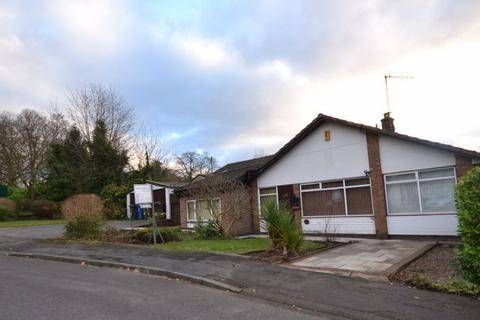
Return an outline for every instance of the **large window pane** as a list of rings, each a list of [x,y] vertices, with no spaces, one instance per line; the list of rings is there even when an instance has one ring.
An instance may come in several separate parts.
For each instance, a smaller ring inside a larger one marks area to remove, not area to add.
[[[272,201],[276,203],[277,200],[276,195],[272,195],[268,196],[261,196],[260,199],[260,205],[262,209],[263,205],[267,203]]]
[[[411,182],[409,183],[387,184],[387,193],[389,213],[419,213],[420,209],[418,196],[417,183],[415,182]]]
[[[302,200],[303,216],[329,215],[345,215],[345,204],[344,200],[343,189],[338,190],[331,190],[302,193]]]
[[[370,187],[360,187],[356,188],[350,188],[346,189],[347,202],[348,214],[351,215],[360,214],[364,215],[373,213],[371,199],[370,191]]]
[[[194,214],[195,204],[193,201],[188,201],[187,204],[187,220],[194,220],[195,218]]]
[[[201,221],[205,221],[209,220],[213,218],[212,213],[214,214],[218,214],[219,206],[219,201],[220,200],[217,199],[213,200],[205,200],[197,201],[196,208],[197,220]]]
[[[446,179],[444,180],[420,181],[420,186],[422,206],[423,212],[428,213],[455,212],[455,204],[454,195],[455,179]]]

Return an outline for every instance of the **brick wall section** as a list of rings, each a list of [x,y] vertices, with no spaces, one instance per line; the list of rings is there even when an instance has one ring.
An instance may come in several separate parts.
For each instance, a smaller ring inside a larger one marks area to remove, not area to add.
[[[456,167],[456,172],[457,178],[459,178],[465,175],[468,171],[472,169],[473,167],[472,159],[468,157],[461,155],[457,154],[455,155]]]
[[[186,205],[186,201],[190,199],[190,197],[182,196],[179,197],[180,215],[180,226],[183,228],[187,228],[187,218]]]
[[[370,166],[371,189],[373,201],[373,205],[375,216],[376,235],[381,238],[388,236],[386,201],[384,184],[380,155],[379,138],[377,134],[370,133],[366,133],[369,164]]]
[[[255,233],[259,233],[260,231],[260,223],[258,203],[258,190],[257,180],[255,179],[250,183],[251,201],[251,211],[252,221],[251,219],[252,225],[252,232]]]

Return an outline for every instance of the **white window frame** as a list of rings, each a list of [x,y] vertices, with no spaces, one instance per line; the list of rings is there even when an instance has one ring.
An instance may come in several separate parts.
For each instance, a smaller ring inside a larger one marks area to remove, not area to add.
[[[428,212],[424,213],[423,210],[421,197],[420,182],[451,179],[455,180],[455,184],[457,184],[456,167],[454,166],[449,166],[447,167],[442,167],[422,169],[410,171],[406,171],[393,173],[384,174],[383,178],[384,180],[384,187],[386,202],[387,211],[387,215],[394,216],[416,216],[423,215],[421,216],[434,215],[455,215],[458,213],[456,211],[450,212]],[[390,211],[388,197],[387,185],[406,183],[411,183],[415,182],[417,186],[417,197],[419,204],[419,212],[405,213],[391,213]],[[453,175],[449,176],[421,179],[419,177],[419,172],[428,171],[440,170],[443,169],[453,169]],[[392,176],[403,175],[406,174],[415,174],[415,179],[404,180],[398,181],[387,181],[387,176]]]
[[[261,214],[261,197],[273,196],[277,197],[276,198],[277,207],[279,203],[278,190],[278,186],[271,186],[269,187],[265,187],[257,188],[257,198],[258,212],[260,216]],[[272,189],[270,188],[275,188],[275,193],[263,194],[260,193],[260,190],[263,189]]]
[[[191,200],[187,200],[186,203],[186,210],[187,222],[198,222],[197,215],[197,201],[208,201],[208,199],[195,199]],[[194,219],[188,219],[188,203],[193,203],[194,205]],[[219,207],[219,212],[221,212],[221,199],[220,197],[216,197],[209,200],[212,201],[218,200],[219,202],[218,209]]]
[[[371,178],[366,176],[358,176],[349,178],[337,179],[322,181],[323,182],[318,181],[305,183],[300,184],[300,199],[301,217],[306,219],[315,218],[334,218],[357,217],[370,217],[374,216],[374,211],[372,190],[371,183]],[[344,203],[345,209],[345,213],[340,215],[319,215],[311,216],[313,215],[306,216],[304,215],[303,206],[303,193],[323,191],[334,190],[340,190],[343,189]],[[372,212],[371,214],[353,214],[349,215],[348,210],[347,197],[346,193],[347,189],[360,188],[363,187],[369,187],[370,189],[371,206]],[[349,186],[346,185],[346,181],[360,179],[365,179],[368,178],[370,183],[366,184]],[[329,188],[323,188],[322,185],[324,183],[336,182],[334,181],[342,181],[342,186]],[[319,188],[302,190],[303,185],[319,184]]]

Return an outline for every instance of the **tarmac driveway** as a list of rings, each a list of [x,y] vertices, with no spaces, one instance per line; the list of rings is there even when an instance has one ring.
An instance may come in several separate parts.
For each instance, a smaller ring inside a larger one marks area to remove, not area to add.
[[[379,280],[386,280],[386,277],[394,273],[411,261],[415,259],[435,245],[435,242],[408,240],[387,240],[365,239],[358,239],[353,242],[322,252],[313,255],[294,262],[289,265],[291,267],[300,268],[309,270],[369,278],[373,278],[378,277]]]

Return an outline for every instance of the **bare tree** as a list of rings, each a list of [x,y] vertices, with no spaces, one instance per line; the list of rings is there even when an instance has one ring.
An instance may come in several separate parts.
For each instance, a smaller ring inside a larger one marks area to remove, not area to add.
[[[17,165],[13,167],[17,172],[18,179],[29,191],[33,198],[33,188],[43,177],[47,154],[51,143],[58,141],[64,137],[66,130],[66,122],[61,114],[52,114],[48,117],[44,116],[33,110],[26,109],[16,116],[13,126],[13,139],[16,151],[21,158]]]
[[[230,236],[236,224],[242,220],[250,216],[251,212],[250,193],[250,188],[239,180],[228,176],[227,174],[216,173],[201,181],[193,188],[191,192],[197,199],[201,199],[207,202],[211,217],[221,226],[225,236]],[[214,199],[221,199],[220,206],[215,203]]]
[[[90,84],[81,88],[70,91],[69,102],[67,109],[67,113],[70,119],[79,130],[87,141],[91,141],[94,128],[98,120],[103,120],[107,127],[107,134],[109,141],[115,146],[124,146],[126,140],[134,125],[135,121],[134,113],[132,108],[128,106],[124,99],[111,88],[106,88],[98,84]]]
[[[15,185],[18,183],[20,176],[20,171],[22,159],[22,155],[18,146],[18,134],[15,123],[15,117],[9,113],[5,112],[0,114],[0,182],[9,185]]]
[[[137,135],[136,140],[133,147],[135,157],[138,162],[138,166],[141,167],[149,166],[153,162],[159,162],[165,164],[167,164],[169,160],[168,156],[169,156],[168,152],[164,148],[162,143],[158,136],[154,134],[145,132]]]
[[[205,175],[211,173],[215,170],[217,166],[216,159],[212,156],[207,153],[203,154],[197,152],[189,151],[190,152],[185,152],[176,156],[176,163],[178,167],[178,171],[181,176],[185,180],[189,182],[193,181],[197,176],[201,175]]]

